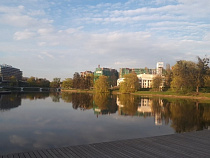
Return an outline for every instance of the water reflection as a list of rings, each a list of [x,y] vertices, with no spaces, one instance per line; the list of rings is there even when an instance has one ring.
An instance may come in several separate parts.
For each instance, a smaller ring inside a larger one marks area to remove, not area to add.
[[[14,95],[14,94],[12,95],[0,95],[0,110],[3,111],[9,110],[13,108],[15,108],[21,105],[21,97],[18,95]]]
[[[53,102],[60,102],[60,99],[67,103],[71,103],[73,109],[78,110],[76,109],[85,110],[89,110],[93,109],[95,115],[98,117],[101,115],[114,114],[116,113],[120,116],[135,116],[147,118],[148,117],[153,117],[155,125],[166,125],[170,124],[173,129],[178,133],[205,129],[209,127],[210,121],[210,103],[200,103],[197,101],[182,99],[170,99],[170,100],[158,98],[151,98],[126,94],[118,95],[111,95],[100,93],[95,95],[87,93],[68,93],[64,92],[62,93],[23,93],[8,95],[0,95],[0,110],[3,111],[15,108],[21,105],[21,99],[27,99],[31,100],[44,99],[50,96]]]
[[[200,103],[199,101],[180,99],[170,99],[154,98],[130,95],[118,95],[96,94],[83,93],[85,94],[69,93],[16,93],[18,94],[4,95],[0,95],[0,129],[1,133],[0,138],[0,152],[12,151],[31,150],[52,147],[83,144],[121,139],[136,138],[167,134],[186,132],[205,129],[209,127],[210,123],[210,103]]]

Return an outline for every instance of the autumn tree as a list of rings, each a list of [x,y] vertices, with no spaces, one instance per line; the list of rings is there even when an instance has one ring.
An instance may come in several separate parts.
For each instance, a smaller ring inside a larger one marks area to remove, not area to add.
[[[121,82],[120,87],[120,92],[123,93],[131,93],[136,92],[139,88],[140,86],[138,78],[136,74],[135,73],[131,73],[129,74],[125,74],[124,76],[124,80],[125,81]]]
[[[160,91],[161,90],[162,80],[162,76],[160,75],[156,75],[153,79],[152,84],[152,88],[156,91]]]
[[[88,74],[85,79],[86,79],[85,84],[86,84],[86,88],[89,89],[92,87],[93,87],[94,77],[94,75],[92,74]]]
[[[166,88],[170,88],[170,86],[172,79],[172,72],[170,68],[170,65],[168,64],[166,64],[165,77],[165,84],[164,85]]]
[[[101,93],[105,93],[109,92],[109,90],[108,77],[103,75],[99,77],[100,78],[96,80],[94,85],[95,91]]]
[[[199,87],[204,87],[205,85],[205,77],[206,79],[208,75],[209,65],[208,67],[209,62],[209,58],[206,58],[208,57],[202,59],[199,57],[197,57],[198,60],[197,65],[196,80],[196,92],[199,92]]]
[[[27,82],[30,87],[36,86],[36,82],[35,77],[31,77],[27,79]]]
[[[44,78],[43,80],[43,78],[31,77],[27,79],[28,86],[31,87],[49,87],[50,85],[50,81]]]
[[[52,82],[50,83],[50,87],[53,88],[59,88],[61,83],[60,80],[60,78],[54,78]]]
[[[196,86],[196,71],[197,73],[196,64],[194,62],[190,61],[180,60],[181,61],[176,61],[178,62],[174,65],[172,73],[173,73],[172,78],[171,86],[172,90],[183,93],[191,92]]]
[[[81,84],[80,81],[81,81],[81,77],[79,73],[77,72],[75,72],[73,76],[73,88],[79,89]]]
[[[18,84],[18,82],[15,76],[11,76],[10,79],[10,86],[17,86]]]
[[[67,89],[73,88],[73,79],[71,78],[66,78],[62,83],[62,88]]]

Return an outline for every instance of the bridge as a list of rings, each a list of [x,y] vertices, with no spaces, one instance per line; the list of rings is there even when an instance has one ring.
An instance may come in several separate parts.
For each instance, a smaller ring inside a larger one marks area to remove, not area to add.
[[[4,87],[2,88],[7,89],[13,91],[28,92],[36,91],[37,93],[37,91],[41,92],[46,91],[44,92],[49,91],[53,91],[60,92],[61,90],[61,88],[55,88],[41,87]]]
[[[4,155],[0,155],[0,158],[70,158],[72,157],[77,158],[88,157],[93,158],[97,157],[108,158],[112,158],[121,157],[119,158],[135,157],[137,158],[142,157],[153,158],[158,157],[162,158],[175,157],[198,158],[200,157],[205,158],[210,157],[210,130],[204,130],[202,131],[192,132],[188,133],[167,135],[136,139],[122,140],[109,142],[105,142],[85,145],[82,145],[66,147],[47,149],[11,154]]]

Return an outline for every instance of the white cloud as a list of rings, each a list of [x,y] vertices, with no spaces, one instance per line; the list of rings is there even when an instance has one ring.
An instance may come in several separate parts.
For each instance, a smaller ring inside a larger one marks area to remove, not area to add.
[[[49,58],[54,59],[55,57],[51,54],[47,52],[42,52],[42,54],[43,54]]]
[[[39,28],[37,32],[41,35],[45,35],[49,34],[53,32],[53,29],[51,28],[40,28],[40,30]]]
[[[35,36],[35,33],[31,32],[27,30],[22,31],[24,32],[16,32],[14,35],[14,39],[17,40],[23,40],[31,38]]]

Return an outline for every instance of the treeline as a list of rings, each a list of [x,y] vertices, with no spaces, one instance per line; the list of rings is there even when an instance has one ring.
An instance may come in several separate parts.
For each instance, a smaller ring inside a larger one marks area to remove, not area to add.
[[[93,88],[94,80],[94,76],[93,74],[89,74],[85,76],[81,76],[78,72],[75,72],[73,76],[73,80],[72,78],[68,78],[63,81],[62,84],[62,88],[65,89],[73,89],[71,88],[78,89],[89,89]]]
[[[31,77],[27,79],[26,82],[27,83],[26,86],[33,87],[49,87],[50,85],[50,81],[44,78],[43,80],[43,78]]]
[[[196,92],[199,92],[199,89],[202,88],[206,88],[206,89],[210,88],[210,75],[209,62],[209,58],[206,57],[202,59],[199,57],[197,57],[198,61],[196,62],[182,60],[178,61],[177,62],[173,67],[172,71],[172,75],[168,74],[171,76],[171,80],[170,85],[171,89],[177,92],[190,92],[194,90],[196,90]]]

